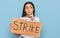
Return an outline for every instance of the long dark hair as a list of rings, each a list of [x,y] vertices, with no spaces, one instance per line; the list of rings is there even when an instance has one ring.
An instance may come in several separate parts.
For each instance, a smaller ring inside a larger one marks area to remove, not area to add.
[[[27,4],[31,4],[33,7],[34,11],[33,12],[34,17],[35,15],[35,8],[33,3],[31,2],[26,2],[24,5],[23,10],[22,17],[25,17],[26,16],[25,7]]]

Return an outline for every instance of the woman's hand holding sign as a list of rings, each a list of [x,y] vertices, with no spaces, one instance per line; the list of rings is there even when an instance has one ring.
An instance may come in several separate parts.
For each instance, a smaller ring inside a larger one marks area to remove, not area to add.
[[[10,28],[14,28],[14,24],[10,23]],[[20,36],[20,34],[15,33],[15,35]]]

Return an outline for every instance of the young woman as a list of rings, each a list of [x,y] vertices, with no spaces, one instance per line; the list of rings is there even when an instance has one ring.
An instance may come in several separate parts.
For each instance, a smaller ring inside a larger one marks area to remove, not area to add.
[[[24,4],[22,16],[23,17],[19,18],[30,22],[40,22],[38,17],[35,17],[35,8],[33,3],[31,2],[27,2]],[[40,38],[38,37],[31,36],[20,34],[16,34],[17,36],[21,36],[21,38]],[[11,28],[13,28],[13,24],[11,24]]]

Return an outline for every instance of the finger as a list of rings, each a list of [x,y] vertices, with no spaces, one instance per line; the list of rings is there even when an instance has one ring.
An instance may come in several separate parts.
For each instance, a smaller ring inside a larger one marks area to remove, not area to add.
[[[12,29],[14,25],[12,24],[10,24],[10,26]]]

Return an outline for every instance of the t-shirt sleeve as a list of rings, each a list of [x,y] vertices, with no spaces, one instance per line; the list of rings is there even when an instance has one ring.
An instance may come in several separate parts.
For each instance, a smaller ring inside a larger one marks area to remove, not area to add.
[[[40,22],[40,18],[39,17],[35,17],[35,22]]]

